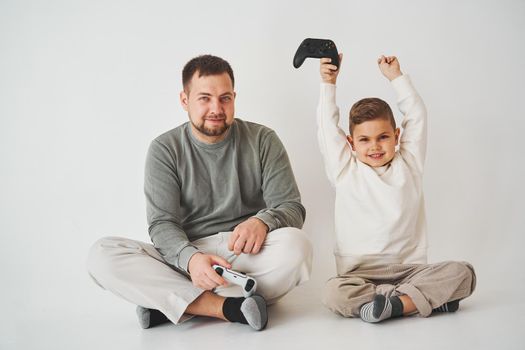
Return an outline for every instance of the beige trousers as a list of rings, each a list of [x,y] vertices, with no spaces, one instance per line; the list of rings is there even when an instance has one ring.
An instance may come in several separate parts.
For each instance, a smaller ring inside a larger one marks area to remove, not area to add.
[[[195,287],[187,276],[176,271],[167,264],[152,244],[119,237],[106,237],[97,241],[90,250],[87,263],[88,272],[98,285],[132,303],[147,308],[160,310],[174,323],[182,322],[191,316],[184,314],[186,308],[205,291]],[[221,232],[215,235],[191,242],[202,252],[222,256],[232,264],[232,269],[244,272],[257,280],[257,293],[263,296],[269,304],[276,302],[296,286],[307,281],[310,276],[312,260],[312,246],[304,231],[294,228],[281,228],[269,233],[261,250],[257,255],[242,254],[237,256],[227,249],[230,232]],[[231,284],[226,287],[216,288],[215,293],[225,296],[242,296],[241,288]]]
[[[331,278],[326,284],[323,302],[330,310],[345,317],[359,317],[359,310],[362,305],[373,300],[374,294],[395,295],[408,295],[414,303],[420,315],[426,317],[430,315],[433,309],[438,307],[447,302],[465,298],[471,295],[475,288],[476,278],[473,267],[469,263],[449,261],[435,264],[401,264],[383,265],[359,269]]]

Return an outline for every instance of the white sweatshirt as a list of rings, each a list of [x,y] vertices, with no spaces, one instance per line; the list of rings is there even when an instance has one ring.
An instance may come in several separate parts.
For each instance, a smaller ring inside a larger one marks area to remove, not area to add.
[[[426,263],[427,257],[426,226],[422,178],[426,147],[426,110],[422,100],[413,87],[408,76],[402,75],[391,82],[398,96],[398,106],[404,116],[399,148],[390,164],[380,168],[373,168],[359,161],[348,142],[345,133],[339,126],[339,110],[336,104],[336,86],[331,84],[321,84],[320,102],[318,108],[318,136],[320,149],[324,159],[327,176],[336,190],[335,215],[336,244],[334,253],[336,259],[337,273],[341,274],[358,268],[382,264],[409,263]]]

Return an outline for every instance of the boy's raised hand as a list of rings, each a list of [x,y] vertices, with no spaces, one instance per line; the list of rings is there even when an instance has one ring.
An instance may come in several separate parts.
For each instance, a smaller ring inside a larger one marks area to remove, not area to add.
[[[387,56],[381,55],[378,59],[379,68],[382,73],[385,77],[391,81],[396,78],[402,75],[402,73],[400,69],[400,65],[398,59],[394,56]]]
[[[320,61],[320,70],[321,78],[322,82],[332,84],[336,84],[337,77],[339,73],[339,69],[334,65],[330,63],[332,59],[328,58],[321,58]],[[343,59],[343,55],[341,52],[339,55],[339,68],[341,67],[342,57]]]

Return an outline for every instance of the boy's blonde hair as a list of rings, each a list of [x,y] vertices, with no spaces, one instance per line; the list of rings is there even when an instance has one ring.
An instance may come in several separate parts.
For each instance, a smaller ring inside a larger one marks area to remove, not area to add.
[[[350,135],[353,135],[353,130],[355,126],[364,122],[378,119],[389,120],[394,130],[396,129],[396,123],[392,111],[390,107],[386,102],[381,99],[377,98],[365,98],[356,102],[352,107],[349,114],[349,127]]]

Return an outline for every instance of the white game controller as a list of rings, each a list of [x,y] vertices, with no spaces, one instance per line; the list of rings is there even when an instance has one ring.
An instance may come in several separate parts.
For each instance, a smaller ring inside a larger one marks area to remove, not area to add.
[[[212,267],[216,272],[226,280],[242,287],[244,297],[248,297],[252,295],[256,290],[257,284],[254,278],[250,277],[243,273],[231,270],[219,265],[214,264]]]

